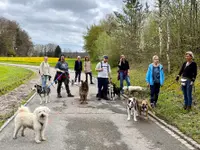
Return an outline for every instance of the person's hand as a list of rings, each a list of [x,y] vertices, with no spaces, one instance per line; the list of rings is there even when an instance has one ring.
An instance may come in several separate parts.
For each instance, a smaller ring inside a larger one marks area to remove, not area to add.
[[[176,80],[178,83],[179,79],[179,75],[177,75]]]
[[[191,81],[190,85],[194,85],[194,83],[195,82]]]
[[[127,72],[127,76],[130,76],[130,74],[131,73]]]
[[[102,72],[103,70],[103,68],[99,69],[99,72]]]
[[[65,73],[65,71],[61,70],[62,73]]]
[[[52,77],[49,75],[49,81],[50,81]]]

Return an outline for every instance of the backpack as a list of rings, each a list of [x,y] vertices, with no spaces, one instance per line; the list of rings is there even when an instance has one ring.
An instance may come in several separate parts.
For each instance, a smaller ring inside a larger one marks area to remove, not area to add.
[[[107,67],[107,71],[109,74],[109,67],[110,65],[108,63]],[[101,69],[103,66],[103,64],[101,60],[100,64],[101,62]]]

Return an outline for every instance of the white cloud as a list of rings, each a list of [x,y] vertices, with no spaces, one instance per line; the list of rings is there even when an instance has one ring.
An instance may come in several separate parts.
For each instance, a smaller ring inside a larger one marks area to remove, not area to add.
[[[51,42],[59,44],[63,48],[70,48],[73,50],[81,50],[83,45],[83,41],[82,37],[88,26],[92,24],[97,22],[108,14],[121,9],[123,4],[123,0],[0,0],[0,15],[9,19],[17,21],[23,29],[25,29],[31,37],[35,44],[47,44]]]

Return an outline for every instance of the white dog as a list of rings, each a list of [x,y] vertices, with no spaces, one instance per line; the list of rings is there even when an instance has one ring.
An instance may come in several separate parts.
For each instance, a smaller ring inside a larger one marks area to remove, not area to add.
[[[134,119],[134,121],[137,121],[136,115],[138,115],[137,110],[137,100],[134,98],[129,98],[127,102],[127,110],[128,116],[127,120],[130,120],[131,119],[131,115],[133,115]]]
[[[142,87],[138,86],[125,86],[124,85],[123,90],[129,92],[134,92],[145,91],[146,89]]]
[[[22,127],[22,131],[21,135],[24,136],[24,132],[26,128],[29,128],[34,130],[35,134],[35,142],[37,143],[41,143],[41,140],[44,141],[46,140],[44,136],[44,132],[47,125],[48,119],[48,115],[50,111],[50,110],[48,107],[42,106],[35,109],[33,113],[31,113],[29,109],[27,107],[21,106],[18,110],[18,112],[15,118],[15,127],[13,137],[13,139],[16,139],[17,137],[18,132],[21,127]]]

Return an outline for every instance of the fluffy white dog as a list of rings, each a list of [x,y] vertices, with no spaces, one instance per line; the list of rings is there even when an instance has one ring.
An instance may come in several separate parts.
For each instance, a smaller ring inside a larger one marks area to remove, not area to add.
[[[44,136],[44,132],[47,125],[48,119],[48,115],[50,111],[50,110],[48,107],[42,106],[35,109],[33,113],[31,113],[29,109],[27,107],[21,106],[18,110],[18,112],[15,118],[15,128],[14,130],[13,139],[16,139],[17,137],[18,132],[22,127],[22,131],[21,135],[24,136],[24,132],[26,128],[29,128],[34,130],[35,134],[35,142],[37,143],[41,143],[41,140],[44,141],[46,140]]]

